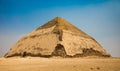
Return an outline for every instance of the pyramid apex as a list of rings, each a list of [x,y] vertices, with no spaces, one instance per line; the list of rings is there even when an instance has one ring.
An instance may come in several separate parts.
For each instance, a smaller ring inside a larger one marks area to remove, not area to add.
[[[85,33],[81,30],[76,27],[64,19],[58,16],[54,18],[47,23],[42,26],[41,26],[35,30],[39,30],[49,28],[55,26],[55,30],[54,28],[55,31],[56,29],[59,30],[68,30],[77,34],[79,34],[85,37],[91,38],[90,37],[90,36]]]
[[[58,16],[54,18],[61,19],[62,19],[62,18]]]
[[[54,20],[58,22],[62,21],[64,19],[58,16],[53,19]]]

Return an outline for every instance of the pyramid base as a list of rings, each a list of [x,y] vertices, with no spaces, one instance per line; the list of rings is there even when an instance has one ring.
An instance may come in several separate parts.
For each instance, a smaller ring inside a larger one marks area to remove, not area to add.
[[[16,56],[25,57],[29,56],[34,57],[42,57],[49,58],[54,56],[57,57],[70,58],[84,57],[91,56],[104,57],[112,57],[108,54],[106,54],[106,55],[101,53],[101,52],[91,49],[93,48],[87,49],[86,48],[82,49],[83,53],[79,54],[76,54],[72,56],[71,55],[67,55],[67,53],[65,51],[64,46],[63,46],[60,44],[58,44],[55,49],[52,53],[51,55],[43,55],[39,53],[37,54],[30,53],[24,52],[17,54],[19,53],[12,54],[14,55],[9,55],[8,57],[7,53],[4,57],[8,58],[9,57],[15,57]]]

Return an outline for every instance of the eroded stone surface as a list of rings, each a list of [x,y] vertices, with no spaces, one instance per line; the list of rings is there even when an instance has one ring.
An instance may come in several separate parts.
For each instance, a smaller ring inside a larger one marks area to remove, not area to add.
[[[46,57],[58,56],[65,57],[78,57],[93,56],[91,55],[97,56],[108,57],[110,56],[102,47],[97,41],[79,29],[72,25],[70,23],[59,17],[56,18],[50,21],[44,25],[38,28],[30,33],[26,35],[17,42],[10,50],[5,56],[6,57],[19,56],[23,57],[27,56],[31,56]]]

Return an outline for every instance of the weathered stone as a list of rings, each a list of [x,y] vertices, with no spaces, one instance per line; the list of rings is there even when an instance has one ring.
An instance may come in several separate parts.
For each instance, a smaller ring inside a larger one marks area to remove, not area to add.
[[[110,57],[110,56],[102,47],[97,41],[90,36],[85,33],[81,30],[77,28],[68,22],[63,19],[59,17],[56,17],[56,18],[50,21],[44,25],[38,28],[30,33],[26,35],[17,42],[12,48],[5,56],[6,57],[20,56],[22,57],[29,56],[46,57],[58,56],[65,57],[78,57],[93,56],[91,55],[105,57]]]

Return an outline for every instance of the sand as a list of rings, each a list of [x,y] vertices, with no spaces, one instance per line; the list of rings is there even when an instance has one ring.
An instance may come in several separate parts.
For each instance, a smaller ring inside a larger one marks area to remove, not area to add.
[[[52,58],[48,58],[32,57],[21,58],[17,58],[13,57],[15,58],[0,58],[0,71],[120,71],[120,58],[54,58],[56,57]]]

